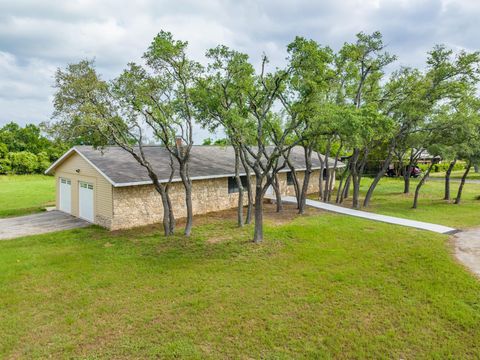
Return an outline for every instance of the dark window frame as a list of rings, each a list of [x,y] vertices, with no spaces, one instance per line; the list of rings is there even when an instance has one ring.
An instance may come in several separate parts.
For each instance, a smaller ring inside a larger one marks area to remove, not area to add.
[[[239,187],[238,189],[236,177],[232,176],[227,178],[227,182],[228,192],[229,194],[234,193],[238,193],[239,191]],[[240,176],[241,181],[243,189],[246,190],[247,188],[247,178],[244,174],[244,176]]]
[[[294,181],[292,172],[290,171],[286,173],[287,185],[288,186],[294,185]]]

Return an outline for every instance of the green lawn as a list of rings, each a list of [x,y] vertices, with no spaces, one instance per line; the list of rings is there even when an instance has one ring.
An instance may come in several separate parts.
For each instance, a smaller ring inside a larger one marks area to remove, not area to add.
[[[235,227],[235,211],[197,218],[193,236],[189,239],[179,236],[164,239],[158,226],[125,231],[111,232],[93,227],[0,242],[0,358],[194,358],[260,358],[275,359],[298,358],[438,358],[478,358],[480,354],[480,282],[453,259],[448,236],[350,217],[310,210],[308,215],[290,219],[288,207],[286,215],[267,214],[266,241],[260,246],[249,242],[252,226],[240,230]],[[444,204],[439,199],[442,183],[427,183],[418,211],[410,209],[412,197],[401,194],[402,181],[383,179],[370,210],[460,226],[479,225],[478,214],[480,201],[472,199],[480,192],[480,185],[467,185],[464,204],[459,206]]]
[[[421,189],[419,204],[417,209],[412,209],[413,195],[417,184],[417,180],[412,180],[411,187],[411,194],[407,195],[403,194],[403,180],[397,179],[383,178],[379,184],[375,192],[370,206],[367,210],[389,215],[436,223],[457,228],[480,227],[480,198],[480,184],[465,184],[461,205],[456,205],[443,200],[444,183],[437,181],[428,181]],[[365,178],[362,184],[362,196],[364,195],[372,179]],[[458,184],[452,182],[451,187],[452,199],[456,196]]]
[[[480,180],[480,173],[475,173],[473,167],[472,168],[469,173],[467,179],[476,180]],[[458,171],[453,171],[451,175],[452,180],[453,179],[460,179],[463,175],[465,170],[460,170]],[[440,172],[436,173],[433,173],[429,176],[439,178],[437,177],[444,178],[445,176],[445,172]]]
[[[0,175],[0,217],[15,216],[41,211],[46,205],[54,205],[55,201],[55,182],[53,177],[41,175],[12,175],[10,176]]]

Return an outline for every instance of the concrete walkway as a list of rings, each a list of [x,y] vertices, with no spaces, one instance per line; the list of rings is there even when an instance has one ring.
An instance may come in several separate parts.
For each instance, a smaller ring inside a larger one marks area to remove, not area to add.
[[[468,184],[480,184],[480,180],[478,179],[466,179],[465,183]],[[429,181],[434,181],[441,182],[445,182],[445,178],[430,177],[426,180]],[[457,178],[453,178],[449,180],[452,183],[458,183],[462,180]]]
[[[480,277],[480,227],[475,229],[469,229],[461,232],[455,235],[455,254],[456,258],[472,271],[475,274]]]
[[[9,218],[0,219],[0,240],[5,240],[25,236],[34,235],[70,229],[88,226],[91,225],[90,223],[62,212],[53,210],[55,211],[45,212],[31,215]]]
[[[430,231],[443,234],[452,234],[458,232],[458,230],[450,227],[424,222],[412,220],[390,216],[377,214],[369,212],[347,208],[314,200],[307,199],[305,204],[316,208],[334,212],[366,219],[404,226]],[[282,201],[292,203],[296,203],[296,198],[292,196],[282,196]],[[275,200],[275,196],[266,196],[267,199]]]

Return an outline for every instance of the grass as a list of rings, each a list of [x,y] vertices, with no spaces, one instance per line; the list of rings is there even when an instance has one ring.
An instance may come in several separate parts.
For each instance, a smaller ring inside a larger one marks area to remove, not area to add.
[[[480,180],[480,173],[475,173],[473,167],[472,168],[467,177],[467,179],[472,180]],[[461,179],[463,175],[465,170],[459,170],[457,171],[453,171],[451,174],[451,179]],[[436,173],[431,173],[430,177],[440,178],[444,178],[445,176],[445,172],[438,172]]]
[[[248,242],[252,228],[236,229],[232,211],[230,219],[209,217],[195,228],[192,239],[177,236],[165,239],[157,226],[129,231],[110,232],[94,227],[0,242],[0,358],[153,358],[258,358],[275,359],[298,358],[476,358],[480,353],[478,335],[480,331],[480,283],[454,261],[450,253],[447,236],[327,213],[298,217],[291,221],[273,222],[277,217],[267,216],[266,241],[261,246]]]
[[[164,238],[158,226],[114,232],[92,227],[0,242],[0,358],[185,358],[189,359],[246,358],[284,359],[291,358],[478,358],[480,351],[478,336],[480,332],[480,282],[453,259],[449,236],[308,209],[307,216],[292,216],[294,209],[289,206],[281,217],[267,205],[265,242],[259,246],[249,242],[253,227],[235,228],[235,210],[197,218],[193,236],[187,239],[180,235]],[[448,204],[441,200],[443,183],[430,181],[423,188],[419,209],[411,209],[412,195],[402,195],[402,180],[382,179],[369,210],[461,227],[478,226],[480,184],[466,184],[463,205]],[[10,183],[23,182],[32,194],[53,192],[50,178],[32,177],[30,181],[18,177],[4,180]],[[2,195],[13,208],[19,195],[11,191]],[[369,179],[361,186],[364,193]],[[46,200],[32,200],[36,205]],[[45,189],[35,191],[38,184]]]
[[[412,180],[410,194],[403,194],[403,180],[397,179],[383,178],[375,191],[370,206],[367,210],[389,215],[396,216],[440,224],[453,227],[464,228],[480,226],[480,201],[478,197],[480,194],[480,184],[466,184],[463,192],[461,205],[456,205],[442,200],[444,195],[444,182],[429,181],[421,188],[419,204],[417,209],[412,209],[413,200],[413,196],[418,180]],[[361,188],[363,196],[372,180],[365,178]],[[456,195],[458,183],[451,183],[451,193],[453,199]]]
[[[0,175],[0,217],[17,216],[42,211],[46,205],[55,205],[55,182],[53,177],[41,175]]]

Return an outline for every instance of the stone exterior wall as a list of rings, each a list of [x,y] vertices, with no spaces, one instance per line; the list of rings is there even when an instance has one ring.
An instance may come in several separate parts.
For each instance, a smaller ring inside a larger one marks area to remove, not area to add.
[[[161,198],[152,185],[136,186],[113,188],[113,216],[110,223],[105,226],[113,230],[129,228],[161,222],[163,217],[163,208]],[[218,178],[218,179],[198,180],[192,182],[192,193],[193,211],[194,215],[223,210],[237,207],[239,193],[228,193],[228,178]],[[185,197],[183,184],[179,182],[172,184],[170,191],[175,217],[182,218],[186,216]],[[295,195],[293,185],[287,186],[287,173],[280,173],[279,178],[282,195]],[[308,193],[318,191],[319,170],[312,172]],[[299,181],[303,181],[303,172],[298,174]],[[245,193],[243,204],[247,205],[247,197]],[[254,183],[254,177],[251,182]]]

